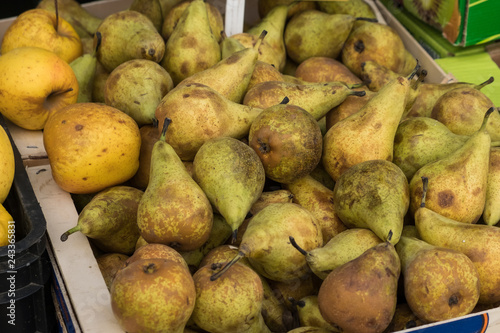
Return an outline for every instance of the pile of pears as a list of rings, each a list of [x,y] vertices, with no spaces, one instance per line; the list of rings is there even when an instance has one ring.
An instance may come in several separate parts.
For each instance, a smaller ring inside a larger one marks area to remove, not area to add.
[[[223,16],[211,0],[134,0],[130,8],[98,19],[72,0],[59,0],[59,14],[77,27],[86,53],[72,64],[80,85],[79,103],[102,103],[122,111],[136,121],[142,133],[138,172],[125,183],[94,193],[72,194],[79,212],[78,223],[60,237],[71,246],[71,235],[78,232],[88,237],[110,292],[112,311],[125,332],[208,332],[212,333],[289,332],[393,332],[462,316],[500,306],[500,111],[480,89],[494,81],[492,77],[479,82],[427,83],[426,72],[390,26],[378,22],[374,9],[362,0],[326,1],[258,0],[259,20],[246,25],[243,32],[230,36],[225,33]],[[43,0],[39,6],[51,11],[50,0]]]

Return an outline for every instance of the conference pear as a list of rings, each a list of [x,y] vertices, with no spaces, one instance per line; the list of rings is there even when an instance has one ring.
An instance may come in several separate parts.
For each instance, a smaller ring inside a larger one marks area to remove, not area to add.
[[[491,99],[481,91],[479,87],[461,87],[449,91],[442,95],[436,102],[431,113],[431,117],[439,121],[448,127],[451,132],[460,135],[471,135],[480,128],[484,117],[484,110],[495,106]],[[491,136],[492,141],[500,140],[500,112],[494,112],[490,115],[486,129]],[[491,77],[488,82],[492,82],[494,77]]]
[[[167,142],[171,145],[182,160],[192,161],[196,153],[203,143],[211,139],[226,136],[241,139],[247,136],[252,122],[260,113],[263,109],[246,106],[229,100],[208,86],[196,83],[178,86],[170,91],[162,100],[156,109],[155,113],[160,129],[166,116],[173,120],[167,135]]]
[[[318,295],[309,295],[304,297],[299,300],[291,299],[292,303],[296,308],[300,326],[303,327],[314,327],[323,328],[329,332],[342,332],[340,328],[327,322],[322,316],[319,309],[318,300]]]
[[[137,223],[139,227],[141,236],[149,243],[159,243],[167,245],[179,251],[187,251],[199,248],[208,240],[213,223],[213,212],[211,204],[204,192],[187,171],[184,165],[172,147],[165,140],[167,130],[171,120],[167,118],[164,122],[160,138],[154,145],[151,155],[151,167],[149,183],[140,201],[137,213]]]
[[[262,194],[265,182],[265,172],[259,157],[248,145],[239,140],[229,137],[221,137],[206,141],[200,148],[193,159],[193,176],[212,204],[231,227],[233,233],[232,240],[234,241],[238,228],[244,220],[253,205]]]
[[[436,246],[448,248],[465,254],[474,264],[478,272],[480,285],[480,292],[478,304],[492,304],[500,300],[500,228],[482,224],[471,224],[460,222],[444,216],[427,207],[427,201],[426,196],[428,193],[427,188],[432,189],[433,183],[424,175],[421,179],[423,189],[421,197],[421,204],[415,213],[415,224],[422,240],[428,243]]]
[[[356,227],[371,229],[380,239],[396,244],[401,236],[405,216],[408,210],[409,202],[409,191],[408,182],[403,172],[394,163],[384,160],[370,160],[355,165],[350,168],[338,178],[333,191],[333,202],[336,213],[348,228]]]
[[[369,99],[359,111],[338,122],[329,129],[323,139],[324,143],[322,161],[325,168],[335,181],[348,169],[358,163],[369,160],[384,159],[392,162],[395,134],[404,111],[412,79],[418,67],[416,67],[414,73],[407,77],[401,76],[385,85],[382,89]]]
[[[356,258],[372,247],[382,242],[380,238],[374,234],[371,230],[362,228],[353,228],[345,230],[334,236],[326,243],[321,247],[306,251],[300,247],[292,236],[290,236],[290,243],[301,253],[306,256],[306,260],[312,272],[321,279],[324,280],[331,271],[340,266]]]
[[[459,251],[433,245],[413,237],[402,236],[396,246],[396,250],[401,261],[402,272],[404,279],[404,293],[406,301],[414,314],[424,322],[435,322],[454,318],[466,315],[472,312],[479,299],[480,287],[479,275],[473,263],[466,255]]]
[[[102,36],[102,41],[97,53],[97,59],[109,73],[123,62],[134,59],[147,59],[159,63],[165,53],[165,43],[151,21],[148,17],[136,11],[130,10],[123,10],[109,15],[104,18],[97,30]]]
[[[294,203],[273,203],[264,208],[251,218],[244,233],[236,256],[219,270],[212,275],[211,279],[215,280],[223,276],[228,269],[242,258],[247,257],[256,272],[269,279],[276,281],[292,281],[305,276],[311,272],[303,255],[297,251],[290,251],[288,235],[294,234],[298,243],[300,243],[306,252],[323,245],[322,240],[321,229],[315,217],[306,209]]]
[[[397,300],[397,285],[401,270],[400,261],[393,245],[389,242],[383,242],[367,250],[363,254],[332,271],[323,282],[318,293],[318,305],[323,318],[332,325],[337,325],[345,332],[357,332],[361,333],[368,332],[383,332],[389,325],[395,312]]]
[[[488,173],[487,188],[486,194],[485,205],[482,217],[485,224],[490,225],[497,225],[500,220],[500,205],[498,204],[500,201],[500,147],[492,147],[490,151],[490,157],[489,162],[490,164]]]
[[[399,166],[406,176],[409,182],[411,180],[416,171],[425,165],[445,157],[464,145],[470,136],[461,135],[457,135],[452,132],[442,123],[432,118],[426,117],[411,117],[402,121],[397,128],[394,140],[394,148],[393,163]]]
[[[159,0],[133,0],[128,10],[134,10],[144,15],[149,18],[155,27],[158,32],[160,32],[163,24],[163,17],[162,12],[161,5]]]
[[[409,184],[410,188],[410,210],[413,215],[419,208],[423,192],[421,178],[423,176],[427,177],[432,185],[427,194],[426,204],[428,208],[445,217],[465,223],[476,223],[482,215],[485,203],[491,141],[490,134],[485,130],[489,116],[496,108],[491,108],[485,113],[482,127],[464,143],[460,148],[440,159],[425,165],[416,171]]]
[[[261,195],[252,206],[250,209],[250,214],[254,215],[261,210],[266,206],[272,203],[277,203],[292,202],[294,196],[292,192],[286,189],[279,189],[277,190],[263,191]]]
[[[203,0],[192,0],[182,14],[172,33],[166,42],[165,49],[165,55],[160,63],[167,71],[171,75],[175,85],[176,85],[184,79],[196,73],[206,69],[218,63],[221,59],[221,50],[217,40],[210,27],[206,5]]]
[[[219,43],[221,48],[221,59],[224,59],[228,57],[234,53],[242,50],[246,48],[238,39],[231,37],[227,36],[224,30],[221,33],[221,42]]]
[[[318,123],[309,112],[296,105],[280,103],[264,109],[253,121],[249,131],[248,138],[249,145],[256,153],[263,165],[266,177],[274,181],[284,184],[290,183],[309,174],[320,163],[322,150],[322,134]]]
[[[309,174],[283,186],[287,190],[292,194],[292,202],[296,203],[309,210],[317,219],[321,227],[323,239],[323,244],[327,244],[330,239],[347,229],[336,213],[333,204],[333,191],[314,178]]]
[[[92,242],[101,250],[108,253],[120,253],[129,255],[134,252],[136,243],[140,234],[136,219],[138,207],[140,201],[143,195],[143,191],[137,189],[129,186],[121,186],[117,185],[108,188],[97,193],[83,209],[78,216],[77,225],[61,235],[61,241],[66,241],[70,235],[76,232],[80,232],[92,240]]]
[[[310,83],[305,84],[279,81],[267,81],[255,85],[248,90],[243,100],[243,104],[252,107],[264,109],[280,103],[287,97],[289,101],[288,103],[303,108],[312,115],[314,119],[319,120],[326,115],[328,111],[342,103],[347,97],[352,95],[360,97],[365,95],[365,91],[358,91],[342,82]]]

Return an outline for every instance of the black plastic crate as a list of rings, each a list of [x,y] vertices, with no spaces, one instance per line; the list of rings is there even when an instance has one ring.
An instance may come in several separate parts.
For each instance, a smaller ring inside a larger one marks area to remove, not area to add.
[[[52,275],[52,267],[47,251],[46,221],[36,197],[23,164],[21,157],[6,126],[4,119],[0,114],[0,123],[9,136],[14,150],[15,160],[15,171],[14,182],[7,198],[3,204],[12,216],[15,222],[15,241],[14,248],[6,246],[0,248],[0,332],[57,332],[57,324],[54,305],[51,293]],[[15,325],[11,325],[14,318]]]

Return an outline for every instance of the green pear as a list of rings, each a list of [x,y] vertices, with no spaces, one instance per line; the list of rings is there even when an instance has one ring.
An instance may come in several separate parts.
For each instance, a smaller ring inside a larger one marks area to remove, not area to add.
[[[271,9],[279,5],[288,5],[288,18],[290,18],[297,13],[307,10],[314,9],[317,7],[315,1],[306,1],[284,0],[258,0],[257,2],[259,18],[263,18],[268,14]]]
[[[266,177],[274,181],[284,184],[290,183],[309,174],[320,163],[322,148],[322,134],[318,123],[309,112],[296,105],[280,103],[265,109],[255,118],[251,125],[248,136],[249,145],[258,156],[264,168]]]
[[[410,89],[410,84],[415,73],[418,68],[416,68],[414,73],[407,77],[400,76],[386,85],[366,102],[357,112],[343,119],[328,129],[323,139],[324,144],[322,161],[325,168],[335,181],[348,169],[358,163],[369,160],[382,159],[392,161],[393,155],[394,137],[404,111]]]
[[[216,280],[210,279],[214,273],[212,265],[202,266],[193,276],[196,289],[196,301],[192,315],[193,322],[203,330],[215,333],[237,332],[246,333],[271,333],[265,323],[261,311],[264,298],[264,293],[261,279],[257,273],[250,267],[241,263],[235,263],[225,275]]]
[[[488,173],[487,188],[485,205],[483,213],[483,219],[486,225],[496,225],[500,220],[500,205],[498,204],[500,201],[500,148],[496,147],[492,147],[490,153],[490,157],[489,162],[490,164]]]
[[[235,240],[238,227],[242,224],[252,206],[261,195],[265,184],[265,176],[264,169],[256,153],[246,144],[239,140],[229,137],[221,137],[207,141],[201,146],[193,160],[193,177],[206,194],[211,203],[231,227],[233,234],[232,240]]]
[[[371,60],[401,75],[407,76],[416,65],[416,60],[410,58],[401,38],[398,34],[395,29],[388,25],[376,22],[366,22],[357,28],[353,29],[351,33],[345,42],[341,54],[342,63],[349,68],[353,73],[359,77],[361,73],[361,63]],[[406,69],[410,67],[410,72]]]
[[[368,60],[361,63],[360,70],[360,78],[366,85],[371,91],[377,92],[386,84],[400,75],[375,61],[371,60]]]
[[[164,21],[160,31],[164,39],[168,40],[179,21],[183,13],[188,6],[193,0],[183,0],[178,2],[168,10],[164,16]],[[213,3],[205,2],[206,7],[207,11],[210,28],[216,39],[219,43],[222,39],[222,32],[224,28],[224,21],[223,16],[219,10]]]
[[[164,139],[171,120],[165,119],[160,138],[154,145],[151,155],[151,167],[149,183],[139,204],[137,215],[137,222],[142,237],[149,243],[159,243],[168,245],[179,251],[189,251],[199,248],[208,240],[213,223],[213,212],[211,204],[203,191],[193,179],[172,147]]]
[[[158,32],[160,32],[163,24],[162,8],[159,0],[133,0],[129,8],[130,10],[134,10],[148,17],[156,28]]]
[[[61,241],[66,241],[70,235],[76,232],[80,232],[92,240],[95,245],[104,252],[113,253],[120,253],[129,255],[134,252],[136,243],[140,234],[136,219],[139,203],[143,195],[143,191],[137,189],[129,186],[113,186],[97,193],[79,214],[77,225],[61,235]]]
[[[82,55],[71,62],[70,65],[74,72],[77,79],[79,88],[77,101],[78,103],[85,102],[92,102],[92,95],[93,87],[97,66],[97,62],[96,53],[100,45],[101,41],[101,36],[99,32],[96,32],[97,43],[92,53],[87,53]]]
[[[57,0],[58,14],[64,19],[69,22],[81,38],[93,37],[98,27],[101,23],[102,19],[90,13],[86,8],[81,6],[81,3],[75,0]],[[37,8],[41,8],[49,11],[56,12],[54,0],[42,0],[38,2]]]
[[[299,300],[292,300],[292,304],[294,305],[297,310],[299,321],[301,327],[314,327],[323,328],[330,332],[341,332],[340,328],[327,322],[322,316],[319,309],[318,300],[318,295],[310,295],[304,297]]]
[[[265,277],[274,281],[287,282],[302,278],[311,272],[303,255],[297,251],[290,251],[289,239],[288,235],[294,234],[298,243],[307,251],[314,249],[323,245],[322,240],[321,229],[316,219],[308,210],[294,203],[273,203],[264,208],[251,218],[244,233],[236,256],[219,270],[213,274],[212,279],[215,280],[224,276],[228,269],[242,258],[246,257],[256,272]]]
[[[184,79],[196,73],[206,69],[218,63],[221,59],[221,52],[219,44],[210,27],[206,6],[204,0],[193,0],[186,8],[183,12],[171,35],[168,39],[165,46],[165,55],[160,64],[168,71],[176,85]]]
[[[229,100],[210,87],[197,83],[178,86],[165,95],[155,111],[155,116],[158,120],[160,129],[166,116],[173,120],[167,135],[167,142],[171,145],[182,160],[192,161],[199,148],[207,141],[214,138],[226,136],[241,139],[247,136],[252,122],[260,113],[262,109],[246,106]]]
[[[292,236],[290,236],[290,243],[301,253],[306,256],[306,260],[312,272],[321,279],[324,280],[331,271],[340,266],[356,258],[369,249],[382,241],[379,237],[374,234],[371,230],[362,228],[352,228],[341,232],[332,238],[321,247],[306,251],[300,247]]]
[[[457,135],[452,132],[442,123],[432,118],[426,117],[410,117],[402,121],[397,128],[394,140],[394,149],[393,162],[404,172],[409,182],[417,170],[427,164],[438,160],[450,154],[462,146],[469,138],[469,136],[461,135]]]
[[[480,84],[476,84],[468,82],[435,83],[426,83],[419,85],[416,98],[413,104],[405,114],[404,117],[416,117],[420,116],[431,117],[433,108],[439,98],[447,92],[457,88],[464,87],[479,89],[491,83],[493,79],[491,78]]]
[[[491,141],[490,135],[485,129],[490,115],[496,108],[491,108],[485,113],[482,127],[459,148],[450,154],[440,159],[425,165],[415,172],[409,184],[410,188],[410,210],[413,215],[420,206],[423,191],[421,177],[426,176],[432,185],[427,194],[426,206],[435,212],[448,218],[465,223],[476,223],[482,215],[485,203]]]
[[[404,279],[404,292],[406,301],[413,312],[422,320],[429,322],[436,322],[463,316],[472,312],[479,299],[480,287],[479,275],[472,261],[464,253],[451,249],[432,245],[426,242],[413,237],[402,236],[396,246],[396,250],[401,261],[402,272]]]
[[[221,59],[224,59],[230,56],[234,53],[242,50],[246,48],[238,39],[231,37],[227,36],[225,32],[223,31],[222,30],[221,36],[221,40],[220,44],[221,50]]]
[[[288,98],[289,103],[301,107],[311,114],[316,120],[320,120],[333,108],[341,104],[347,97],[352,95],[360,97],[365,95],[365,91],[357,91],[352,87],[341,82],[302,83],[278,81],[267,81],[256,84],[247,91],[242,104],[249,106],[264,109],[275,105],[281,103],[284,98]]]
[[[172,78],[168,72],[160,65],[154,61],[143,59],[133,59],[124,62],[114,69],[107,78],[104,90],[105,103],[122,111],[130,116],[136,121],[139,126],[148,125],[152,125],[155,121],[155,114],[156,108],[164,96],[174,87]]]
[[[288,15],[288,5],[277,5],[270,10],[265,17],[264,17],[254,25],[249,28],[246,33],[257,38],[261,35],[262,31],[267,31],[267,36],[263,42],[262,55],[259,59],[274,65],[281,73],[283,71],[286,61],[286,51],[284,39],[284,33]]]
[[[319,9],[327,13],[332,14],[346,14],[351,15],[357,17],[376,18],[376,15],[371,6],[366,2],[362,0],[349,0],[345,1],[320,1],[317,5]]]
[[[283,184],[284,189],[288,190],[292,195],[292,202],[296,203],[309,210],[317,219],[321,226],[323,238],[323,243],[327,244],[330,239],[347,229],[346,227],[335,212],[334,205],[332,205],[333,199],[333,190],[317,180],[309,173],[309,174],[294,181],[287,184]]]
[[[230,56],[220,61],[216,64],[202,71],[195,73],[181,81],[178,85],[184,84],[197,83],[203,84],[208,86],[215,90],[228,99],[237,103],[241,103],[246,92],[259,54],[259,47],[267,32],[264,31],[253,48],[246,48],[236,52]]]
[[[479,275],[480,289],[478,304],[493,304],[500,301],[500,228],[482,224],[470,224],[451,219],[434,211],[427,207],[427,202],[426,195],[428,194],[427,187],[432,190],[433,184],[431,180],[424,176],[421,179],[423,190],[421,197],[421,204],[415,213],[415,224],[422,240],[428,243],[436,246],[448,248],[465,254],[474,264]]]
[[[183,333],[186,325],[195,307],[196,291],[193,279],[188,269],[176,260],[156,259],[145,259],[137,260],[121,270],[116,275],[110,288],[111,306],[114,315],[118,323],[123,330],[129,332],[155,332],[166,331],[174,333]]]
[[[459,135],[471,135],[480,128],[484,117],[484,110],[495,106],[491,99],[480,90],[482,88],[468,87],[460,87],[449,91],[442,95],[436,102],[431,113],[431,117],[439,121],[448,127],[452,132]],[[500,140],[500,112],[493,112],[490,116],[486,129],[490,135],[492,141]],[[493,77],[487,82],[493,81]]]
[[[102,38],[101,45],[97,53],[97,59],[109,73],[123,62],[134,59],[147,59],[159,63],[165,53],[165,43],[149,18],[143,14],[132,10],[125,10],[110,14],[105,18],[99,26],[97,31],[101,32]]]
[[[380,239],[396,244],[401,236],[405,216],[408,210],[410,198],[408,182],[403,172],[394,163],[384,160],[369,160],[353,166],[340,176],[335,185],[333,192],[333,202],[336,213],[348,228],[356,227],[371,229]]]
[[[321,285],[318,294],[318,305],[323,318],[330,324],[339,326],[345,332],[383,332],[389,325],[395,312],[397,300],[397,285],[401,270],[400,261],[393,245],[388,242],[383,242],[372,247],[356,258],[333,270],[326,278]]]
[[[342,50],[343,46],[351,31],[357,18],[353,16],[345,14],[331,14],[318,10],[308,10],[296,14],[287,22],[284,33],[284,40],[288,57],[299,64],[311,57],[326,57],[334,59],[338,58]]]

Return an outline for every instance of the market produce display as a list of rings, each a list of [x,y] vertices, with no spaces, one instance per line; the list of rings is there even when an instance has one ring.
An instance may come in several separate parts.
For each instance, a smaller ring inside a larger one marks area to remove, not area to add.
[[[75,231],[87,236],[110,294],[110,307],[119,326],[128,333],[153,332],[263,333],[324,332],[387,333],[454,318],[500,305],[500,112],[480,89],[491,82],[426,83],[427,71],[407,49],[394,29],[376,20],[375,12],[363,0],[335,2],[258,1],[259,19],[237,34],[226,36],[222,14],[210,0],[134,0],[129,8],[98,19],[73,0],[42,0],[37,8],[20,15],[5,34],[0,50],[0,113],[25,130],[43,130],[43,139],[54,181],[74,198],[80,209],[77,223],[59,237],[70,247]],[[10,191],[14,169],[12,149],[7,134],[0,130],[0,204]],[[25,19],[54,36],[16,45],[13,41]],[[62,36],[77,44],[70,56],[58,53]],[[0,205],[0,245],[7,234],[4,225],[11,215]]]

